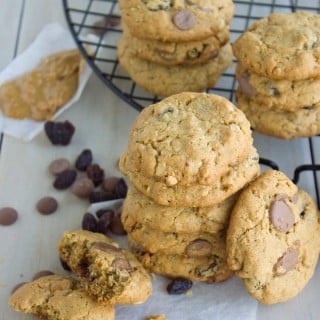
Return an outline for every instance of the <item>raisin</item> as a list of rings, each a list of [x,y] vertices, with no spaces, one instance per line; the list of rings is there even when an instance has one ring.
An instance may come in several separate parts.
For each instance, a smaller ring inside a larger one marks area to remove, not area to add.
[[[97,164],[92,164],[87,167],[86,171],[88,178],[92,180],[95,186],[97,186],[102,183],[102,182],[104,179],[104,170]]]
[[[74,182],[76,178],[77,174],[77,172],[76,171],[72,169],[69,169],[62,172],[58,175],[57,175],[55,180],[53,184],[54,188],[55,188],[59,190],[63,190],[69,188]]]
[[[97,232],[100,233],[107,235],[110,225],[114,217],[114,212],[111,210],[107,210],[109,211],[105,211],[100,217],[97,224]]]
[[[112,216],[112,219],[114,215],[114,211],[110,209],[101,209],[97,211],[96,214],[96,215],[98,219],[101,218],[102,215],[107,214]]]
[[[175,278],[177,279],[173,279],[168,285],[167,288],[167,292],[170,294],[182,294],[189,290],[192,286],[193,285],[192,281],[187,279],[181,278]]]
[[[48,121],[45,123],[44,128],[46,135],[53,145],[68,145],[71,141],[73,135],[75,131],[75,129],[74,125],[70,122],[66,120],[66,121],[62,122],[58,122]]]
[[[106,201],[117,199],[116,195],[112,193],[103,191],[93,191],[89,196],[89,201],[90,203],[94,203]]]
[[[123,226],[121,219],[121,211],[116,214],[111,222],[110,226],[110,230],[113,234],[118,235],[126,235],[127,233]]]
[[[92,30],[96,35],[101,36],[105,34],[108,29],[108,28],[112,28],[117,26],[120,25],[120,18],[121,17],[108,15],[109,16],[106,16],[94,23]]]
[[[119,179],[115,187],[115,192],[117,197],[120,198],[124,198],[126,197],[128,188],[126,183],[124,179],[122,178],[120,179]]]
[[[77,169],[80,171],[86,171],[87,167],[90,165],[91,165],[93,158],[91,150],[87,149],[86,149],[82,151],[77,158],[75,164],[76,169]]]
[[[83,230],[87,230],[92,232],[96,232],[97,230],[97,221],[93,214],[87,213],[85,213],[82,220],[82,228]]]

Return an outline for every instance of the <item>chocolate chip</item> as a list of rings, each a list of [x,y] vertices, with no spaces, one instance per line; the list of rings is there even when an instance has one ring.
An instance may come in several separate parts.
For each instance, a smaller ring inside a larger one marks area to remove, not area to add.
[[[93,246],[95,248],[102,251],[107,253],[111,255],[114,255],[115,257],[119,257],[123,258],[124,257],[122,252],[121,249],[118,248],[107,243],[103,242],[95,242]]]
[[[87,230],[92,232],[96,232],[97,230],[97,221],[94,215],[90,213],[85,213],[82,220],[82,228],[83,230]]]
[[[277,230],[284,232],[286,232],[290,230],[294,224],[294,217],[293,212],[292,212],[290,207],[282,200],[275,200],[271,205],[269,211],[270,218],[271,222]]]
[[[297,264],[299,260],[299,256],[297,250],[293,247],[289,247],[285,253],[279,258],[274,268],[275,272],[280,275],[282,275],[294,269]]]
[[[18,213],[14,208],[8,207],[2,207],[4,208],[0,208],[0,225],[6,226],[14,224],[18,218]]]
[[[88,178],[92,180],[95,186],[97,186],[102,183],[102,182],[104,179],[104,170],[97,164],[92,164],[87,167],[86,171]]]
[[[79,154],[76,160],[75,165],[76,169],[77,169],[80,171],[86,171],[87,167],[92,163],[93,158],[92,153],[90,149],[85,149]]]
[[[308,106],[304,106],[303,109],[306,110],[310,110],[314,109],[314,106],[312,105]]]
[[[186,254],[190,257],[201,257],[210,255],[212,250],[212,245],[208,241],[201,239],[196,239],[189,244],[186,249]]]
[[[102,186],[103,190],[110,192],[115,194],[116,193],[115,188],[116,190],[116,186],[120,179],[121,178],[112,176],[107,178],[103,181]]]
[[[117,196],[114,194],[109,192],[103,191],[94,191],[89,195],[89,199],[90,203],[94,203],[107,201],[117,199]]]
[[[48,270],[43,270],[38,272],[33,276],[32,280],[34,280],[32,281],[39,279],[39,278],[51,275],[55,274],[54,273]]]
[[[212,59],[216,58],[219,54],[219,50],[216,50],[212,51],[210,55],[210,59]]]
[[[11,293],[12,294],[25,284],[28,282],[22,282],[20,283],[19,283],[12,288]]]
[[[59,159],[54,160],[50,163],[49,168],[48,167],[50,173],[55,176],[66,170],[71,168],[71,164],[68,159],[63,158],[59,158]]]
[[[66,121],[62,122],[58,122],[48,121],[45,123],[44,128],[46,134],[48,138],[53,145],[68,145],[71,141],[73,135],[75,131],[75,128],[72,123],[66,120]]]
[[[85,259],[81,259],[77,267],[78,273],[79,271],[79,276],[84,278],[88,278],[90,274],[89,268],[90,264],[88,260],[89,259],[83,258]]]
[[[126,183],[124,179],[122,178],[118,180],[118,182],[115,187],[115,192],[117,197],[120,198],[124,198],[126,197],[128,188]]]
[[[71,269],[67,263],[68,262],[65,262],[60,256],[59,258],[60,262],[63,269],[67,271],[71,271]]]
[[[93,24],[92,30],[96,35],[101,36],[105,34],[108,29],[108,28],[112,28],[117,26],[120,25],[120,17],[116,16],[104,16],[104,17]]]
[[[76,178],[77,174],[77,172],[76,171],[72,169],[69,169],[62,172],[58,175],[57,175],[55,180],[53,184],[54,188],[55,188],[59,190],[63,190],[69,188],[74,182]]]
[[[36,205],[36,207],[39,213],[44,215],[48,215],[53,213],[57,210],[58,206],[58,203],[56,199],[48,196],[49,197],[44,197],[39,200]]]
[[[248,72],[249,71],[244,71],[237,79],[242,92],[248,96],[250,97],[256,95],[256,89],[249,83],[250,75]]]
[[[111,265],[114,269],[127,270],[132,270],[132,268],[127,259],[123,258],[117,258],[115,259],[114,259]]]
[[[91,193],[92,193],[94,189],[94,185],[91,179],[90,179],[86,177],[81,177],[74,182],[71,188],[71,192],[75,195],[80,198],[88,198]]]
[[[110,230],[113,234],[118,235],[126,235],[127,233],[123,226],[121,219],[121,214],[119,213],[115,215],[111,222],[110,226]]]
[[[111,223],[114,217],[114,215],[113,211],[109,210],[110,211],[105,211],[100,217],[97,224],[97,232],[106,235],[109,230]]]
[[[192,281],[187,279],[181,278],[177,278],[175,279],[174,279],[168,284],[167,288],[167,292],[170,294],[182,294],[191,289],[192,285],[193,285]]]
[[[182,9],[175,14],[173,18],[173,22],[177,28],[178,28],[181,30],[187,30],[192,29],[196,22],[196,17],[194,13],[191,11],[186,9]]]

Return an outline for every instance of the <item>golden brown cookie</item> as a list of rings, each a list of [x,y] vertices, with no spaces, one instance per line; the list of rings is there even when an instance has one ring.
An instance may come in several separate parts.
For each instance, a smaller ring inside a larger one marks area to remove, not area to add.
[[[94,299],[87,294],[80,282],[71,277],[59,275],[49,275],[25,284],[17,289],[10,297],[9,304],[17,311],[27,313],[31,313],[42,319],[53,320],[114,320],[114,306],[107,304],[100,304]]]
[[[273,79],[296,80],[302,80],[320,76],[320,15],[308,12],[298,11],[293,13],[281,12],[273,13],[268,16],[253,23],[233,44],[233,53],[244,67],[254,73]]]
[[[83,230],[77,230],[75,231],[66,231],[59,243],[59,251],[61,259],[77,274],[81,282],[89,294],[94,297],[99,301],[111,304],[136,304],[141,303],[148,299],[152,292],[152,287],[151,280],[149,276],[142,266],[131,253],[124,249],[120,249],[117,244],[104,235]]]
[[[185,1],[167,0],[119,0],[122,19],[129,28],[133,35],[140,38],[146,39],[175,42],[201,40],[209,37],[221,31],[229,24],[234,12],[233,0],[189,0]]]
[[[242,110],[246,115],[253,129],[261,133],[272,136],[284,139],[291,139],[299,137],[308,137],[320,134],[320,103],[293,111],[292,112],[288,111],[279,110],[267,107],[261,104],[254,102],[241,92],[237,91],[238,108]]]
[[[150,198],[138,191],[135,187],[131,186],[128,190],[126,198],[123,204],[121,216],[124,225],[129,229],[138,223],[142,224],[149,228],[164,232],[193,233],[199,233],[204,232],[215,233],[227,228],[230,215],[233,205],[237,198],[237,194],[233,195],[222,202],[209,207],[196,208],[182,207],[171,207],[160,205],[155,202]]]
[[[313,199],[305,192],[299,189],[282,172],[270,170],[264,173],[243,190],[238,199],[233,210],[227,236],[228,265],[243,281],[249,293],[260,302],[270,304],[286,301],[298,294],[304,287],[312,276],[317,263],[320,249],[319,214]]]
[[[138,58],[133,52],[126,40],[124,35],[118,43],[118,57],[120,65],[127,71],[133,81],[150,93],[161,96],[167,96],[186,91],[202,91],[205,89],[213,87],[223,73],[232,63],[232,59],[231,46],[228,44],[219,50],[219,54],[215,57],[202,64],[190,65],[165,66]]]

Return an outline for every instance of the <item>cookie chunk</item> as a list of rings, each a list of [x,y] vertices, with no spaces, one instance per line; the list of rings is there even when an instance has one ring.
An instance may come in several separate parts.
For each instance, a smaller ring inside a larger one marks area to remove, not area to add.
[[[134,82],[135,82],[147,91],[155,95],[163,96],[167,96],[186,91],[201,91],[214,86],[222,74],[232,63],[231,45],[227,44],[221,48],[217,56],[210,59],[205,63],[192,65],[181,65],[168,67],[152,62],[138,58],[133,52],[128,42],[126,42],[126,36],[123,36],[118,43],[118,57],[120,65],[126,70]]]
[[[26,313],[31,313],[42,319],[55,320],[114,320],[114,306],[107,304],[100,304],[94,299],[87,294],[80,282],[71,277],[59,275],[49,275],[38,279],[32,282],[25,284],[17,289],[10,297],[9,303],[16,311],[20,311]]]
[[[189,0],[185,1],[167,0],[119,0],[122,19],[129,28],[134,36],[139,38],[164,41],[175,42],[201,40],[209,37],[224,29],[229,24],[234,12],[233,0]]]
[[[227,236],[228,265],[243,281],[249,293],[261,303],[270,304],[286,301],[298,294],[304,287],[312,276],[318,260],[320,245],[319,220],[319,214],[313,199],[305,192],[299,189],[282,172],[270,170],[264,173],[249,185],[240,195],[233,210]]]
[[[210,283],[223,281],[228,279],[234,274],[228,267],[226,261],[226,255],[225,244],[213,255],[208,257],[201,257],[191,258],[186,256],[176,255],[168,255],[161,253],[150,253],[146,251],[138,244],[129,238],[129,245],[131,249],[147,270],[159,274],[173,278],[181,277],[196,281],[208,282]]]
[[[259,20],[252,24],[233,44],[233,50],[234,54],[245,68],[253,72],[266,77],[274,79],[297,80],[301,80],[314,77],[319,77],[320,73],[320,15],[301,11],[291,13],[272,13],[267,17]]]
[[[291,139],[299,137],[308,137],[320,134],[320,103],[293,111],[292,112],[270,108],[253,101],[241,92],[237,91],[238,108],[242,110],[250,122],[253,129],[261,133],[272,136],[284,139]]]
[[[185,64],[190,65],[203,63],[215,57],[219,54],[219,49],[227,43],[229,39],[229,27],[227,27],[210,37],[199,41],[179,42],[166,42],[154,40],[142,39],[133,36],[125,25],[123,25],[125,41],[132,52],[133,55],[141,59],[162,65],[172,66],[174,65]]]
[[[307,109],[320,102],[320,78],[314,78],[296,81],[284,80],[276,80],[261,76],[246,69],[238,62],[236,70],[236,77],[239,83],[239,90],[249,99],[255,103],[269,108],[286,111],[296,111],[300,109]]]
[[[123,204],[121,216],[124,225],[129,229],[138,223],[144,225],[149,228],[164,232],[179,233],[201,233],[205,232],[214,233],[221,231],[227,227],[232,208],[238,195],[233,195],[222,202],[209,207],[198,208],[178,207],[172,207],[159,205],[150,198],[138,191],[135,187],[131,186],[128,191],[126,198]]]
[[[151,294],[152,288],[150,277],[141,265],[131,253],[124,249],[120,249],[117,244],[102,234],[94,233],[82,230],[66,231],[59,244],[59,250],[61,259],[76,273],[88,293],[99,301],[111,304],[136,304],[144,302]]]

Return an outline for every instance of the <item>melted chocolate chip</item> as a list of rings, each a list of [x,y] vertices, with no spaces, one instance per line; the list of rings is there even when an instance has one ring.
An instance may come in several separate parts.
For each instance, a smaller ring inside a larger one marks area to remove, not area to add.
[[[183,30],[187,30],[192,29],[196,22],[196,18],[195,14],[191,11],[187,9],[182,9],[175,14],[173,18],[173,22],[178,29]]]
[[[208,241],[201,239],[196,239],[189,244],[186,249],[186,254],[190,257],[201,257],[210,255],[212,250],[212,245]]]
[[[95,242],[93,246],[96,249],[100,250],[116,257],[120,257],[123,258],[123,254],[121,250],[121,249],[118,248],[107,243],[103,242]]]
[[[132,268],[128,261],[126,260],[128,259],[122,258],[117,258],[115,259],[114,259],[111,265],[114,269],[127,270],[128,270],[128,271],[132,269]]]
[[[270,218],[271,222],[276,229],[282,232],[286,232],[290,230],[294,224],[294,217],[293,212],[292,212],[290,207],[282,200],[275,200],[271,205],[269,211]]]
[[[244,71],[237,79],[239,83],[241,90],[243,93],[250,97],[255,95],[257,93],[255,88],[249,83],[250,75],[248,71]]]
[[[289,247],[285,253],[279,258],[274,268],[275,272],[280,275],[282,275],[294,269],[297,264],[299,260],[299,256],[297,250],[293,247]]]

